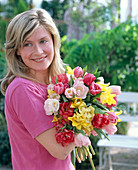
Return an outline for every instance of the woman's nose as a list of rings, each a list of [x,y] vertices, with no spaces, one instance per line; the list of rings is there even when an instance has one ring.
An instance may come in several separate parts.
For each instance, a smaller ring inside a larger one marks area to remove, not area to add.
[[[39,55],[43,53],[43,51],[40,45],[39,44],[35,44],[34,49],[34,53],[37,55]]]

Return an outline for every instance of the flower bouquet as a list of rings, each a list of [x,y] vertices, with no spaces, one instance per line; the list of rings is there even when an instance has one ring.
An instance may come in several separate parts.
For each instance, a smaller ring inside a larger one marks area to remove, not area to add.
[[[85,160],[85,158],[89,157],[90,162],[93,169],[95,169],[91,156],[95,154],[93,149],[89,140],[90,135],[96,136],[97,134],[101,139],[103,135],[108,138],[106,134],[110,134],[110,135],[114,134],[117,130],[116,124],[120,120],[118,116],[122,111],[117,112],[111,109],[117,105],[117,97],[121,92],[120,86],[110,86],[109,87],[110,83],[106,84],[104,83],[104,79],[100,77],[100,73],[97,68],[96,71],[92,73],[87,73],[87,66],[83,69],[79,66],[72,70],[68,65],[66,71],[66,72],[57,76],[53,77],[52,81],[48,86],[48,98],[43,105],[47,115],[54,115],[53,120],[57,132],[55,136],[58,143],[62,143],[62,146],[66,146],[74,141],[76,144],[75,151],[75,155],[79,163]]]

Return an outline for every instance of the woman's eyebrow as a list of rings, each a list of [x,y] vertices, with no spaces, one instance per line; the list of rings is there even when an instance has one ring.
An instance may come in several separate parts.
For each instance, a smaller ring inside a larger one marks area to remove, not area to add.
[[[47,39],[50,37],[46,36],[45,36],[41,38],[38,40]],[[30,40],[28,39],[24,41],[26,42],[24,43],[29,42],[33,42],[33,40]]]

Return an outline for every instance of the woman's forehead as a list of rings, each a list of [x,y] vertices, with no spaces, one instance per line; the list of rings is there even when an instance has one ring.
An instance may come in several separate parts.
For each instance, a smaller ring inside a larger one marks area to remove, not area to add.
[[[47,38],[51,38],[51,33],[44,28],[43,26],[40,26],[34,30],[31,34],[32,35],[30,35],[24,40],[27,41],[33,41],[35,39],[40,39]]]

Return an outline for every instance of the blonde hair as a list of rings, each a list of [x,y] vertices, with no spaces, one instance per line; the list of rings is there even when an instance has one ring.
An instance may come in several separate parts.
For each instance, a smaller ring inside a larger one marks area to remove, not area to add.
[[[60,37],[58,30],[56,26],[48,12],[43,9],[32,9],[19,14],[12,19],[8,26],[6,34],[6,41],[5,45],[6,51],[6,58],[8,65],[7,75],[2,79],[1,88],[2,93],[5,95],[7,87],[11,83],[13,79],[17,76],[31,80],[33,79],[28,75],[29,71],[29,67],[26,66],[22,60],[20,56],[17,55],[17,50],[19,47],[23,47],[23,44],[28,37],[41,25],[48,31],[51,33],[53,39],[54,49],[54,58],[49,68],[49,80],[54,76],[60,74],[64,72],[64,65],[61,59],[60,54],[60,48],[61,44]]]

